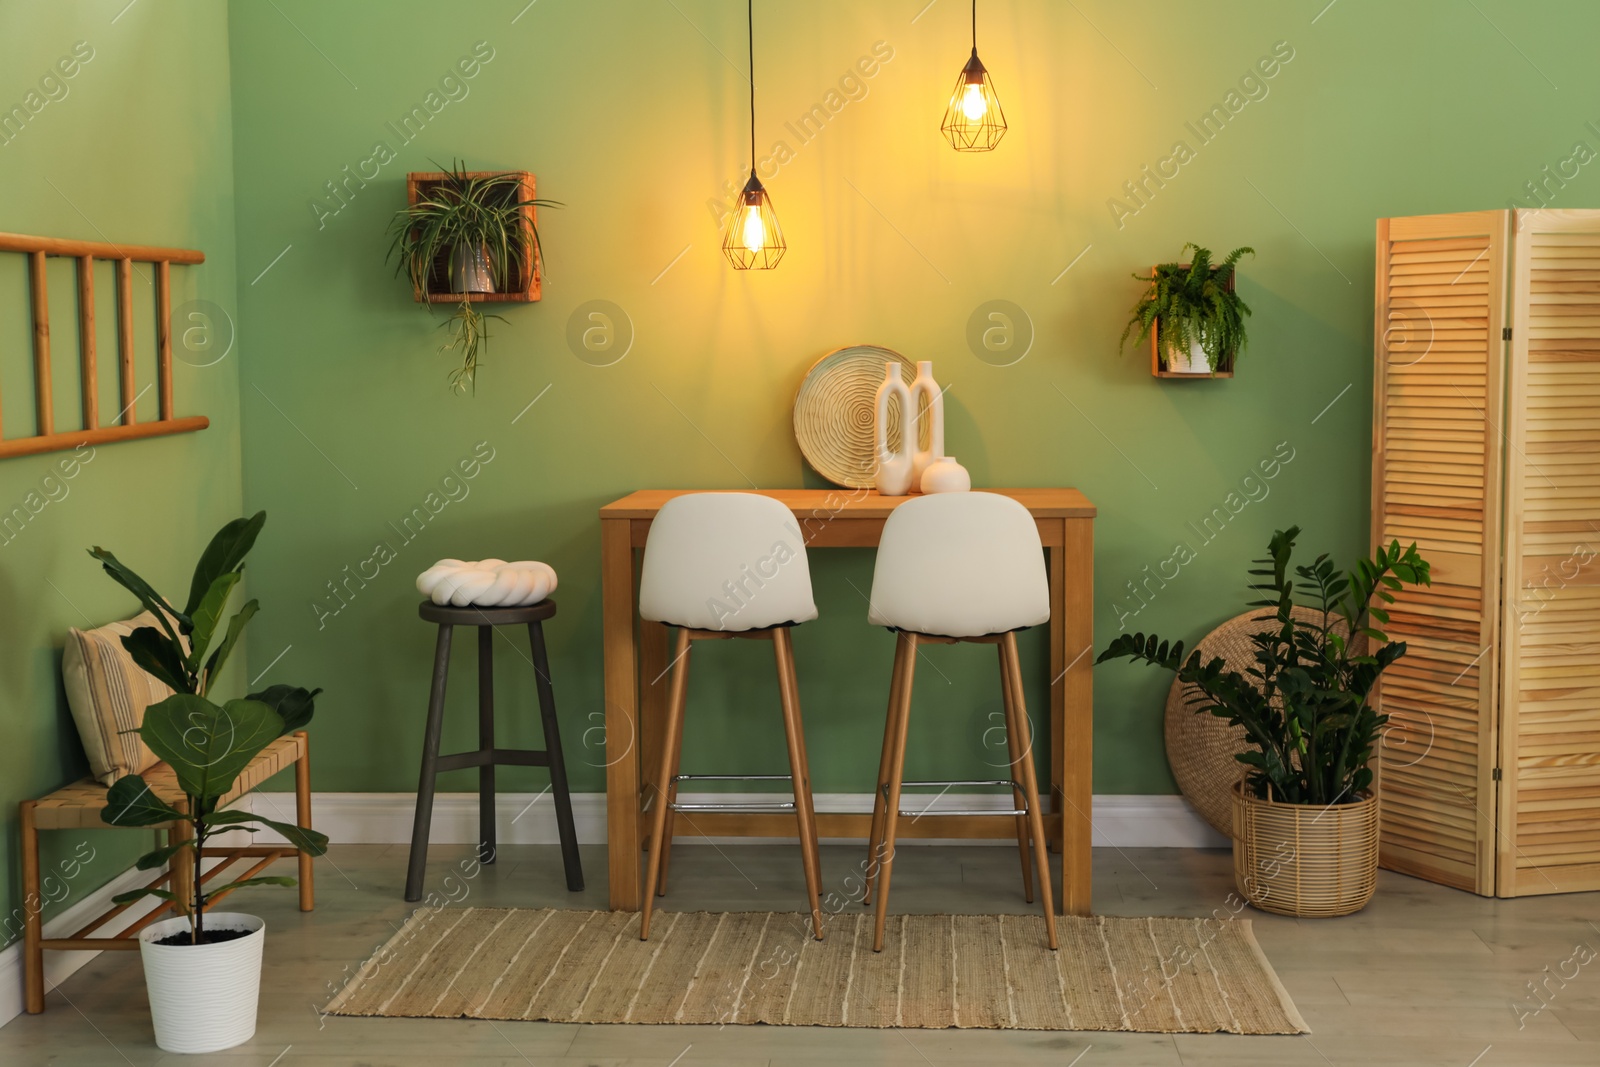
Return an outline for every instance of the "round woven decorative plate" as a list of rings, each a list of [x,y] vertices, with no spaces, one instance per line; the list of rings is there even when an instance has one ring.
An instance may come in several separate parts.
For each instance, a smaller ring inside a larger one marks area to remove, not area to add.
[[[1233,816],[1232,787],[1247,771],[1233,756],[1248,746],[1244,729],[1209,713],[1197,713],[1187,701],[1199,691],[1174,679],[1167,698],[1164,729],[1167,760],[1182,793],[1214,829],[1231,837]],[[1254,662],[1255,647],[1251,636],[1276,626],[1273,609],[1259,607],[1225,622],[1201,640],[1198,646],[1204,660],[1219,656],[1241,673]],[[1299,622],[1322,624],[1321,612],[1297,606],[1293,613]]]
[[[825,355],[809,370],[798,388],[793,409],[796,440],[805,459],[822,477],[841,487],[872,488],[877,466],[874,428],[876,391],[885,379],[885,363],[897,361],[904,367],[903,377],[908,385],[917,372],[915,362],[890,349],[872,345],[855,345],[838,349]],[[888,437],[892,444],[898,436],[900,415],[896,405],[890,405]]]

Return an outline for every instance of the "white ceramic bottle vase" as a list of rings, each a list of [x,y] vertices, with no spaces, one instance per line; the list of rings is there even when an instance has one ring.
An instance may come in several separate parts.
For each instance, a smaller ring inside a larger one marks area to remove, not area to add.
[[[909,387],[911,410],[914,421],[909,424],[913,427],[904,436],[914,445],[911,485],[920,491],[922,475],[931,464],[944,455],[944,415],[941,389],[933,378],[931,361],[918,361],[918,374]],[[927,448],[922,447],[923,440],[927,440]]]
[[[874,483],[880,494],[888,496],[902,496],[907,494],[915,483],[913,476],[913,452],[915,447],[912,394],[903,380],[901,363],[885,362],[885,381],[878,388],[875,400],[875,447],[877,462]],[[890,404],[898,405],[900,414],[900,440],[897,448],[891,448],[889,437]]]

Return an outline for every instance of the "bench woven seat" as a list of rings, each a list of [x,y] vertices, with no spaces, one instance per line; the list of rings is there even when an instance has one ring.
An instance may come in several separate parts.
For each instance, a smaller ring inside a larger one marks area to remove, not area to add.
[[[37,829],[103,829],[109,826],[100,818],[109,788],[91,776],[60,789],[34,802],[34,823]],[[303,732],[276,739],[241,773],[235,787],[220,803],[224,807],[259,786],[275,775],[294,766],[308,751]],[[183,795],[174,772],[168,764],[161,762],[143,772],[142,776],[155,794],[168,803],[181,806]]]

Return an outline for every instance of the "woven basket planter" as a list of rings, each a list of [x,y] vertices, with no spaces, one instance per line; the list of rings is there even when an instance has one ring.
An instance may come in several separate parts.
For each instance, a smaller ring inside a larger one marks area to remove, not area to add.
[[[1329,917],[1347,915],[1364,908],[1376,889],[1378,852],[1379,802],[1370,791],[1355,803],[1329,806],[1287,804],[1257,798],[1240,783],[1233,788],[1234,871],[1237,890],[1251,905],[1268,912],[1301,917]]]

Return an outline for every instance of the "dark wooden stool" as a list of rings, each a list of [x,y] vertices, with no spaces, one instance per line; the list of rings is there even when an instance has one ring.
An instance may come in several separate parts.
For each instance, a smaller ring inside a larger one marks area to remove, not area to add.
[[[472,767],[479,768],[480,862],[494,863],[496,848],[495,815],[495,767],[499,765],[548,766],[568,890],[581,891],[584,886],[542,626],[542,622],[556,614],[556,603],[548,599],[532,605],[512,608],[442,606],[424,600],[418,610],[422,619],[439,625],[405,896],[408,903],[421,900],[437,774]],[[495,748],[493,680],[493,643],[495,626],[527,624],[546,748],[540,751]],[[479,747],[476,751],[439,755],[446,685],[454,626],[478,626],[479,704]]]

